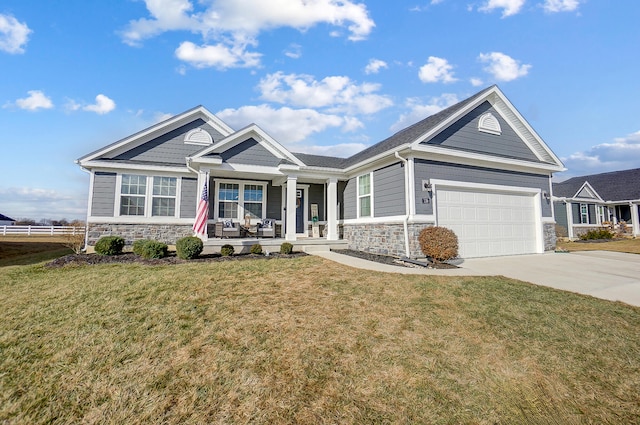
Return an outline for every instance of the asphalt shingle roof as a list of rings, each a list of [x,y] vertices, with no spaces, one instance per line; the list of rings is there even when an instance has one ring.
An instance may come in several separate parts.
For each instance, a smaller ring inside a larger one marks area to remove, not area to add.
[[[15,221],[17,220],[13,220],[13,219],[2,214],[0,214],[0,221]]]
[[[316,155],[301,153],[293,153],[297,158],[301,160],[304,164],[308,166],[328,168],[342,168],[345,158]]]
[[[640,168],[620,171],[618,171],[584,176],[574,177],[563,182],[553,184],[554,196],[572,198],[585,182],[588,182],[604,201],[617,201],[636,200],[640,199]]]

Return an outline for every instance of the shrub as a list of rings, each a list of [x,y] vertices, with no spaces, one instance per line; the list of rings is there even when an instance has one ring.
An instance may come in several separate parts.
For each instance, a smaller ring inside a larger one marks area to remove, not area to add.
[[[157,241],[152,240],[148,240],[142,246],[140,255],[146,259],[157,259],[166,257],[168,252],[168,248],[167,244]]]
[[[580,240],[588,240],[607,239],[611,239],[615,236],[611,231],[605,228],[600,229],[594,229],[590,230],[584,234],[580,235]]]
[[[176,250],[178,258],[187,259],[191,259],[195,258],[201,254],[203,250],[203,243],[201,239],[197,237],[193,236],[189,236],[179,239],[176,243]]]
[[[85,236],[84,225],[80,224],[76,225],[73,225],[74,229],[70,232],[64,234],[63,239],[64,246],[72,249],[75,254],[80,254],[84,248],[85,242]]]
[[[432,226],[422,230],[419,235],[419,242],[421,250],[424,254],[435,262],[443,262],[457,257],[458,253],[458,241],[457,237],[453,231],[444,227]]]
[[[255,254],[259,255],[263,253],[262,247],[260,244],[256,243],[250,247],[250,250],[251,254]]]
[[[293,246],[292,244],[288,242],[285,242],[281,244],[280,249],[280,253],[283,254],[291,254],[293,250]]]
[[[94,248],[96,253],[103,255],[116,255],[121,254],[125,244],[125,240],[119,236],[106,236],[99,239],[96,244]]]
[[[228,256],[233,255],[234,251],[235,251],[233,246],[229,244],[226,244],[221,247],[220,252],[222,256]]]
[[[133,253],[142,256],[142,252],[144,245],[149,241],[146,239],[140,239],[133,242],[132,249]]]

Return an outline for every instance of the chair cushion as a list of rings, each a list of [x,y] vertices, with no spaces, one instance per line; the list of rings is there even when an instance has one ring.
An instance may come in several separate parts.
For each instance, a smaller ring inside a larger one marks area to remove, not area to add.
[[[272,228],[273,224],[273,221],[270,219],[264,219],[263,218],[261,227],[266,228]]]
[[[224,228],[226,228],[230,229],[234,228],[234,225],[232,220],[225,220],[224,223]]]

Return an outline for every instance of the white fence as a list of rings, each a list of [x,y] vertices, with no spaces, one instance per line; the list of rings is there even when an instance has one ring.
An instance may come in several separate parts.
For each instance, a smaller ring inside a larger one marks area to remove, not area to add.
[[[67,226],[41,226],[19,225],[13,225],[9,226],[5,225],[0,227],[0,235],[6,236],[7,235],[41,236],[46,235],[67,235],[84,234],[85,230],[85,227]]]

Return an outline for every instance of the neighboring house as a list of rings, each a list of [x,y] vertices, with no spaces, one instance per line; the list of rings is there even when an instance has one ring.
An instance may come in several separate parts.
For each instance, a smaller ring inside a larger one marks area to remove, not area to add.
[[[628,170],[604,173],[571,178],[563,182],[553,184],[553,201],[556,220],[559,225],[567,229],[568,238],[576,238],[592,229],[610,225],[620,228],[621,223],[628,227],[628,231],[635,236],[640,235],[640,168]]]
[[[16,220],[14,220],[2,214],[0,214],[0,226],[16,225],[15,224]]]
[[[427,118],[348,158],[329,157],[290,152],[256,124],[235,131],[203,107],[199,106],[80,158],[76,162],[91,175],[87,221],[90,246],[102,235],[116,234],[132,240],[146,236],[173,244],[178,237],[191,235],[197,204],[206,180],[209,200],[209,237],[213,237],[214,223],[225,219],[243,223],[246,214],[250,214],[252,225],[265,218],[273,218],[282,230],[278,236],[292,242],[310,237],[313,211],[327,241],[346,240],[351,249],[402,256],[422,256],[417,239],[420,230],[433,224],[452,228],[459,238],[461,257],[540,253],[555,248],[555,224],[550,198],[552,173],[565,170],[561,162],[496,86],[492,86]]]

